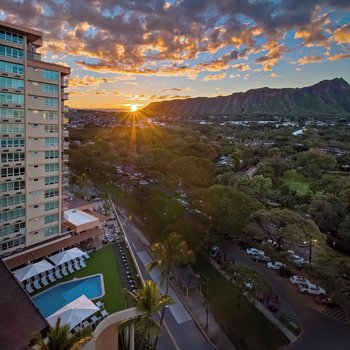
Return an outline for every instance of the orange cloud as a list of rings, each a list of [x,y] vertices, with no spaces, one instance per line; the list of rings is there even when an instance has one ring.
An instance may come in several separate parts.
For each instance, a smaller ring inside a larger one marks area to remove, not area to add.
[[[317,63],[321,62],[321,57],[316,55],[309,55],[311,56],[306,56],[302,58],[301,58],[296,62],[301,65],[312,63]]]
[[[212,75],[208,75],[202,79],[204,80],[202,81],[214,81],[223,80],[225,78],[226,74],[225,72],[221,73]]]
[[[346,24],[336,29],[333,36],[333,40],[338,44],[350,44],[350,24]]]
[[[332,61],[336,61],[348,58],[350,58],[350,53],[344,53],[342,54],[337,54],[332,56],[328,56],[327,59],[327,60]]]

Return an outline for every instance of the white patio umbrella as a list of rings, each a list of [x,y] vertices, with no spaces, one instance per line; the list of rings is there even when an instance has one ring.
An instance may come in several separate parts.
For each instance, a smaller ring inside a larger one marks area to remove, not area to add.
[[[21,282],[26,280],[34,276],[39,275],[39,274],[52,269],[56,267],[46,260],[42,260],[36,263],[32,264],[31,264],[17,270],[13,271],[15,277]]]
[[[63,307],[47,318],[47,320],[51,326],[54,326],[58,317],[62,318],[61,319],[61,324],[65,324],[69,325],[70,329],[74,328],[75,326],[79,324],[87,318],[100,310],[93,302],[84,295],[82,296],[71,302]]]
[[[77,248],[73,248],[56,254],[52,256],[48,257],[56,266],[63,264],[66,262],[79,258],[85,255],[85,253],[79,249]]]

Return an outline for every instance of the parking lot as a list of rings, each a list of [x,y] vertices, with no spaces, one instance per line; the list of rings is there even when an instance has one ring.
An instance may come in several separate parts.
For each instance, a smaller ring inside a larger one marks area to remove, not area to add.
[[[225,254],[228,260],[233,260],[237,263],[256,269],[261,273],[265,280],[269,282],[274,290],[279,296],[282,303],[280,301],[281,312],[285,312],[291,318],[296,316],[300,323],[302,332],[298,340],[293,344],[288,347],[291,349],[326,349],[324,350],[333,349],[341,350],[349,349],[350,335],[350,326],[348,317],[342,309],[329,307],[315,303],[315,296],[307,295],[300,293],[297,286],[291,284],[288,278],[284,278],[276,271],[268,269],[264,263],[255,262],[244,250],[227,239],[222,237],[218,245],[221,250],[221,254]]]

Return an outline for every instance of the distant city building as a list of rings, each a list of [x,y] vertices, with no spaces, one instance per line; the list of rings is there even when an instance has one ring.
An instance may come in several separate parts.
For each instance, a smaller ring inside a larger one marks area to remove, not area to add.
[[[43,45],[42,33],[25,27],[0,21],[0,102],[1,152],[0,207],[0,255],[6,256],[53,239],[60,236],[63,218],[65,189],[68,183],[64,176],[69,172],[63,162],[69,157],[62,154],[69,146],[65,140],[68,136],[68,131],[64,129],[65,120],[64,113],[67,109],[63,102],[69,98],[63,89],[69,85],[66,78],[71,68],[42,61],[41,55],[35,51]]]

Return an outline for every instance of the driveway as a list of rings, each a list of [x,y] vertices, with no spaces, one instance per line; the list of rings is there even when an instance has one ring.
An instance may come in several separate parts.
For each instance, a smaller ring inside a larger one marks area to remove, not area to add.
[[[299,292],[297,287],[292,285],[287,278],[283,278],[279,276],[278,272],[267,269],[266,264],[254,262],[239,246],[235,246],[229,240],[222,238],[220,246],[225,251],[228,260],[233,258],[235,262],[240,264],[245,265],[260,271],[264,278],[270,283],[277,294],[287,303],[293,308],[301,324],[302,333],[299,339],[288,347],[290,349],[303,350],[308,349],[327,350],[331,349],[342,350],[346,350],[350,349],[350,325],[341,323],[342,320],[347,321],[343,314],[341,317],[332,316],[328,309],[316,304],[313,297]]]

